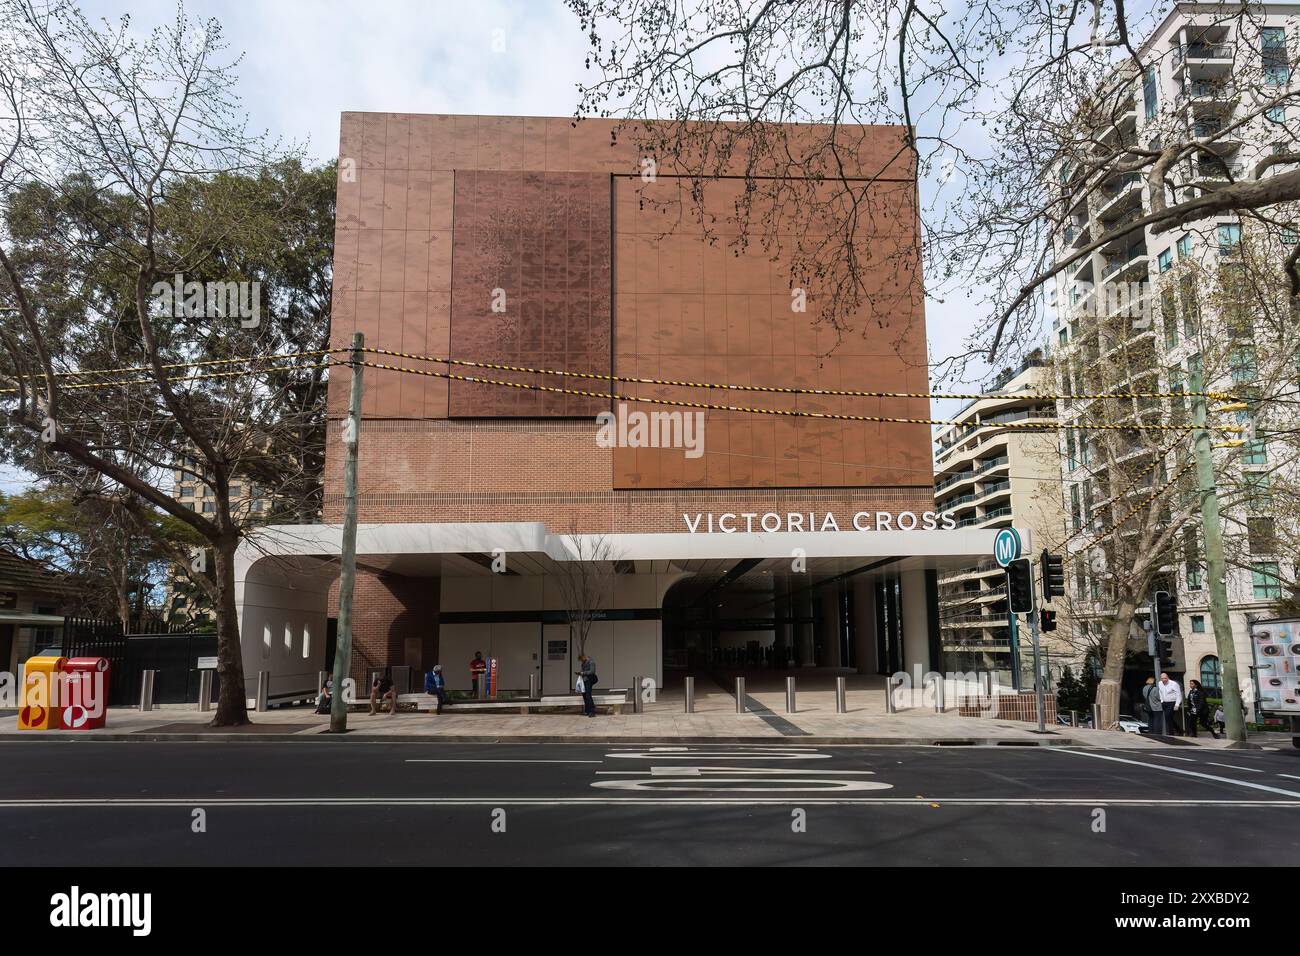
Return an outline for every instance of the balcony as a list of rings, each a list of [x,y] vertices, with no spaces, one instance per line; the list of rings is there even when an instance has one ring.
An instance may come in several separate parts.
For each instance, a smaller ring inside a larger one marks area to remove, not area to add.
[[[1098,218],[1104,219],[1113,218],[1125,211],[1131,206],[1140,206],[1141,201],[1142,179],[1137,173],[1130,173],[1116,178],[1105,184],[1099,190],[1099,203],[1097,211]]]
[[[1012,510],[1010,506],[1005,506],[985,513],[977,518],[980,525],[985,525],[986,523],[1001,520],[1010,520]]]
[[[1002,466],[1009,464],[1009,457],[1004,455],[989,460],[979,465],[973,474],[982,474]]]
[[[973,479],[975,475],[975,471],[965,471],[948,477],[936,483],[935,491],[937,496],[947,488],[959,483]]]
[[[1240,94],[1238,89],[1232,84],[1224,80],[1193,80],[1182,88],[1178,93],[1177,100],[1180,104],[1189,102],[1198,103],[1229,104],[1236,102]]]
[[[1010,494],[1011,484],[1009,480],[986,483],[983,488],[972,496],[972,500],[986,498],[1001,493]]]
[[[1130,274],[1146,276],[1148,259],[1146,246],[1145,242],[1131,246],[1122,252],[1106,256],[1102,282],[1109,282],[1118,280]]]
[[[1188,45],[1183,52],[1187,61],[1221,60],[1231,61],[1234,56],[1234,45],[1230,43],[1215,43],[1195,42]]]

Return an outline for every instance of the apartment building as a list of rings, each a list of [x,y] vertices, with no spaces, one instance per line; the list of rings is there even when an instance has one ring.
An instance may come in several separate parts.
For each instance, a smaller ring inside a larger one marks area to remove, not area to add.
[[[983,387],[989,396],[970,401],[937,435],[935,449],[936,511],[951,515],[959,528],[1001,529],[1009,526],[1029,531],[1035,548],[1052,547],[1062,540],[1063,520],[1056,429],[1037,431],[1022,427],[1036,419],[1055,420],[1055,402],[1034,396],[1052,393],[1051,377],[1041,352],[1034,352],[1017,367],[1005,369]],[[1006,684],[1032,685],[1032,652],[1028,629],[1012,634],[1013,621],[1008,613],[1004,570],[990,557],[939,577],[939,616],[944,671],[993,671]],[[1062,614],[1057,632],[1042,635],[1047,669],[1054,679],[1066,665],[1077,666],[1079,656],[1065,639],[1070,627]]]
[[[1162,232],[1125,228],[1152,210],[1151,189],[1144,175],[1112,173],[1114,162],[1099,170],[1078,156],[1057,165],[1050,185],[1066,217],[1054,249],[1059,263],[1100,239],[1111,238],[1058,273],[1051,342],[1063,392],[1086,393],[1100,389],[1176,395],[1203,377],[1207,388],[1231,392],[1252,405],[1236,421],[1255,425],[1256,401],[1266,345],[1254,340],[1262,315],[1231,315],[1230,281],[1243,270],[1243,238],[1280,264],[1296,240],[1294,225],[1269,232],[1259,222],[1230,213],[1211,215]],[[1157,149],[1174,136],[1206,143],[1170,170],[1170,203],[1198,197],[1254,174],[1266,157],[1297,151],[1300,105],[1284,102],[1296,86],[1295,65],[1300,39],[1300,4],[1176,4],[1138,51],[1143,70],[1129,69],[1117,108],[1092,130],[1092,148],[1098,155],[1116,149],[1122,161],[1137,157],[1123,147]],[[1249,495],[1224,498],[1224,524],[1229,553],[1228,594],[1239,665],[1251,664],[1248,621],[1272,615],[1293,570],[1291,555],[1279,552],[1270,486],[1296,479],[1287,454],[1260,429],[1238,452],[1216,451],[1221,493],[1230,478],[1253,489]],[[1106,531],[1136,496],[1163,486],[1189,460],[1188,442],[1164,450],[1136,441],[1122,460],[1150,462],[1151,471],[1136,487],[1120,488],[1096,454],[1096,434],[1067,428],[1061,435],[1060,461],[1067,525],[1073,531]],[[1178,594],[1180,642],[1175,644],[1173,671],[1217,691],[1219,674],[1198,521],[1183,530],[1181,547],[1156,584]],[[1091,535],[1078,535],[1067,563],[1067,578],[1081,625],[1100,637],[1109,599],[1097,582],[1098,554],[1081,546]],[[1189,405],[1180,398],[1138,398],[1134,415],[1168,422],[1189,420]],[[1066,424],[1088,416],[1089,399],[1061,401],[1056,412]],[[1143,649],[1146,640],[1135,632],[1130,650]],[[1293,165],[1275,165],[1260,176],[1294,169]]]

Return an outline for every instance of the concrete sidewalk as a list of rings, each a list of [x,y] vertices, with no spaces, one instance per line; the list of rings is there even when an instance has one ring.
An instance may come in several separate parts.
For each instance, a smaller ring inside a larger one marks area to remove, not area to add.
[[[719,742],[790,744],[841,744],[1059,746],[1063,745],[1141,749],[1162,744],[1132,734],[1056,726],[1040,737],[1034,724],[1004,719],[959,717],[954,710],[938,715],[931,707],[916,706],[887,715],[881,681],[865,680],[851,683],[845,714],[835,714],[833,689],[800,690],[795,714],[785,713],[784,682],[753,682],[747,689],[747,713],[736,714],[735,697],[712,682],[697,682],[695,713],[686,714],[680,689],[666,690],[640,714],[602,714],[590,719],[578,714],[427,713],[349,714],[347,739],[468,742],[613,742],[671,744]],[[94,739],[300,739],[323,735],[325,739],[342,739],[327,734],[329,719],[307,707],[281,708],[249,715],[254,723],[244,728],[208,729],[211,714],[197,712],[192,705],[165,705],[146,714],[129,708],[110,709],[106,729],[94,731],[17,732],[15,717],[0,718],[0,739],[49,739],[55,737]]]

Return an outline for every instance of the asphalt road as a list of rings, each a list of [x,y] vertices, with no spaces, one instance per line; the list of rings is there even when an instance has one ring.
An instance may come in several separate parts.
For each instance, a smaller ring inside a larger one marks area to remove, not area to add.
[[[1300,752],[1223,752],[1182,747],[1137,752],[1101,749],[739,746],[639,747],[634,745],[365,743],[352,741],[193,742],[0,742],[0,865],[313,865],[331,862],[332,844],[341,834],[357,864],[522,865],[619,864],[1107,865],[1224,866],[1291,864],[1300,856]]]

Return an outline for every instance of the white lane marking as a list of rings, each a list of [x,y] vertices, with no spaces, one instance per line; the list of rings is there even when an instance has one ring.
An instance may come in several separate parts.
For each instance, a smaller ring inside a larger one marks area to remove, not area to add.
[[[652,766],[649,771],[652,776],[692,775],[697,776],[703,773],[715,773],[761,775],[805,775],[814,774],[818,777],[830,775],[849,776],[876,775],[872,770],[817,770],[789,768],[698,767],[670,767]],[[630,771],[596,771],[596,775],[619,776],[630,776],[645,775],[644,769]]]
[[[1195,759],[1191,758],[1172,755],[1159,752],[1141,751],[1142,753],[1163,758],[1196,763]],[[1133,753],[1135,751],[1115,748],[1104,748],[1111,752]]]
[[[457,759],[447,758],[408,758],[404,762],[413,763],[476,763],[499,764],[601,764],[602,760],[570,759],[511,759],[461,758]]]
[[[1061,748],[1045,748],[1051,751],[1116,762],[1159,770],[1165,772],[1204,779],[1293,797],[1300,797],[1300,792],[1293,791],[1226,777],[1157,764],[1150,764],[1086,751]]]
[[[832,755],[810,751],[780,752],[775,751],[762,753],[750,752],[722,751],[658,752],[651,751],[634,751],[630,752],[610,752],[605,755],[610,758],[633,759],[674,759],[751,760],[770,759],[779,760],[818,759],[829,759]]]
[[[922,799],[899,797],[819,797],[805,794],[798,797],[678,798],[659,799],[638,797],[518,797],[318,798],[108,798],[0,800],[0,811],[8,809],[122,809],[189,808],[199,805],[231,808],[384,807],[426,807],[435,806],[468,807],[512,805],[517,806],[646,806],[787,805],[809,803],[829,805],[862,805],[929,808],[932,803],[955,806],[1023,807],[1030,806],[1228,807],[1291,808],[1300,807],[1300,800],[1109,798],[966,798],[926,797]]]
[[[1261,769],[1220,763],[1212,761],[1206,761],[1207,764],[1210,765],[1232,769],[1258,773],[1264,773],[1267,771]]]
[[[1300,780],[1300,776],[1290,775],[1288,774],[1278,773],[1278,776],[1290,779]]]
[[[892,785],[883,782],[859,780],[827,780],[814,778],[798,779],[786,778],[776,781],[765,782],[749,777],[707,777],[691,778],[675,775],[648,779],[627,779],[594,781],[590,786],[601,789],[642,791],[675,791],[698,792],[702,790],[716,790],[728,793],[743,792],[777,793],[838,792],[864,791],[892,789]]]

